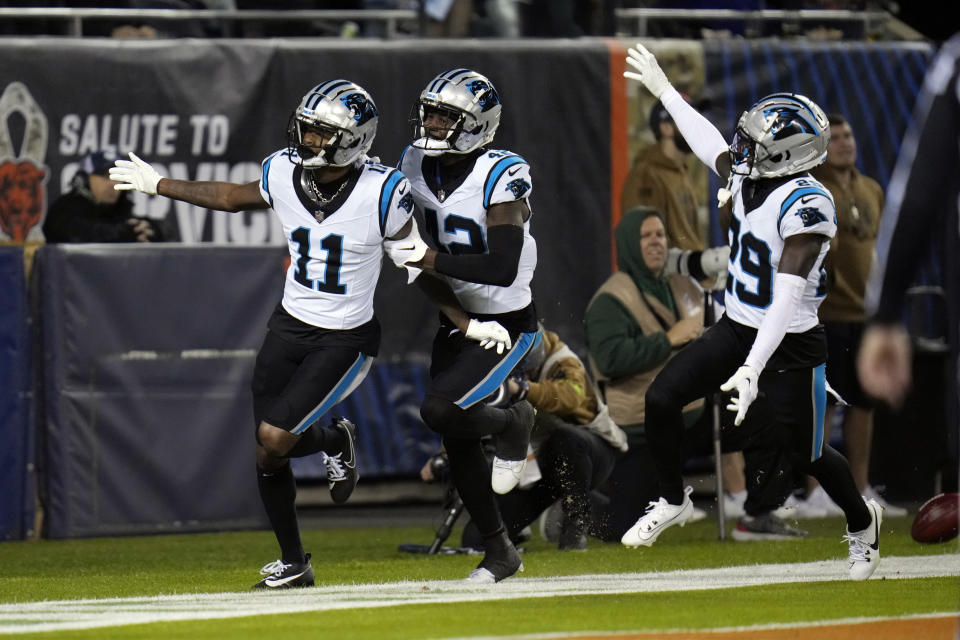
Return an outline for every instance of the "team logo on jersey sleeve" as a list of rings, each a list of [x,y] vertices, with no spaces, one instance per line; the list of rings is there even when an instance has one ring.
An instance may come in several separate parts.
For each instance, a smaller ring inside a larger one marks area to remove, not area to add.
[[[517,199],[519,199],[530,190],[531,186],[529,182],[522,178],[519,178],[508,183],[506,189],[511,191]]]
[[[412,191],[408,191],[406,194],[401,197],[398,204],[403,209],[407,212],[411,212],[413,205],[413,198]]]
[[[810,227],[822,222],[826,222],[827,220],[826,216],[818,209],[814,207],[806,207],[798,210],[796,215],[800,217],[805,227]]]

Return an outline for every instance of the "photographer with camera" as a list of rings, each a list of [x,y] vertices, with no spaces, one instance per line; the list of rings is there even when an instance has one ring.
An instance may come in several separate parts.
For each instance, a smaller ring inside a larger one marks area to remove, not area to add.
[[[586,550],[586,537],[592,521],[591,491],[603,483],[614,466],[618,453],[626,450],[626,436],[614,422],[587,375],[583,362],[555,333],[544,328],[541,323],[540,329],[544,338],[517,368],[521,375],[509,378],[487,402],[501,406],[524,400],[529,401],[537,410],[531,442],[541,477],[528,487],[521,487],[497,498],[509,537],[518,541],[522,531],[558,500],[563,516],[558,545],[559,550]],[[430,459],[421,471],[421,478],[428,482],[442,477],[444,466],[442,453]],[[482,540],[472,523],[468,523],[463,534],[463,547],[482,548]]]

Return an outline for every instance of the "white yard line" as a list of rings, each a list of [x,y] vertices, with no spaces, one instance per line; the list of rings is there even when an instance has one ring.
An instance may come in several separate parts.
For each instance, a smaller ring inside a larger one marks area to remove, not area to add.
[[[846,580],[846,562],[831,560],[808,563],[774,564],[644,573],[599,574],[537,578],[512,578],[498,585],[478,586],[462,581],[410,581],[376,584],[325,586],[279,592],[252,592],[30,602],[0,605],[0,634],[80,629],[169,621],[242,617],[269,614],[421,604],[580,595],[636,593],[732,588],[780,583]],[[960,554],[930,556],[885,557],[873,578],[897,579],[960,575]]]

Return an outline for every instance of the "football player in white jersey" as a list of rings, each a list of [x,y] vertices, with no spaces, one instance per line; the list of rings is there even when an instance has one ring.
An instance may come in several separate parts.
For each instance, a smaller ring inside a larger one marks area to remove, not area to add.
[[[429,249],[422,258],[414,257],[407,264],[444,277],[471,318],[498,322],[509,331],[514,347],[504,355],[481,349],[443,319],[433,345],[431,381],[420,412],[427,425],[442,436],[456,489],[485,539],[486,555],[468,579],[477,582],[497,582],[522,570],[521,558],[507,536],[493,493],[505,494],[517,485],[526,460],[534,408],[523,398],[505,408],[483,402],[503,385],[514,368],[541,339],[530,286],[537,259],[536,243],[530,233],[532,179],[527,161],[510,151],[487,149],[498,127],[502,108],[498,93],[489,79],[475,71],[461,68],[444,72],[429,82],[416,103],[412,119],[415,140],[404,150],[399,166],[410,181],[414,201],[437,250]],[[484,454],[480,438],[493,434],[496,448],[492,472]]]
[[[724,317],[667,364],[646,393],[647,437],[657,465],[662,495],[621,539],[626,546],[651,545],[663,530],[675,524],[684,525],[694,509],[681,480],[682,406],[717,389],[735,392],[728,409],[736,412],[735,424],[739,426],[760,390],[784,429],[796,468],[815,477],[847,516],[850,578],[857,580],[869,578],[879,562],[879,529],[883,509],[873,500],[865,501],[858,493],[846,460],[823,440],[826,344],[824,331],[816,311],[826,292],[822,263],[836,229],[835,207],[829,192],[807,172],[824,161],[830,137],[827,116],[812,100],[798,94],[778,93],[763,98],[740,117],[733,142],[729,146],[717,129],[682,98],[669,82],[653,55],[639,44],[628,52],[626,77],[639,81],[662,102],[699,159],[728,183],[719,193],[722,202],[733,199],[733,217],[729,231],[730,253]]]
[[[313,424],[354,390],[366,376],[379,349],[380,327],[374,314],[373,299],[385,248],[400,242],[414,256],[427,250],[416,229],[409,183],[400,171],[374,162],[367,155],[376,134],[378,113],[370,94],[351,81],[340,79],[319,84],[306,93],[290,119],[287,146],[264,159],[261,180],[243,184],[166,179],[133,153],[110,170],[118,190],[133,189],[223,211],[274,209],[288,240],[291,264],[287,271],[283,297],[269,321],[267,334],[257,357],[252,384],[257,443],[257,477],[261,498],[282,552],[281,558],[260,570],[265,577],[253,588],[274,589],[314,585],[313,568],[301,542],[295,507],[296,486],[288,458],[323,452],[333,502],[345,503],[357,483],[354,424],[343,418],[334,418],[330,426]],[[469,319],[447,287],[434,278],[421,281],[453,323],[471,340],[484,341],[484,347],[509,348],[509,338],[502,326]]]

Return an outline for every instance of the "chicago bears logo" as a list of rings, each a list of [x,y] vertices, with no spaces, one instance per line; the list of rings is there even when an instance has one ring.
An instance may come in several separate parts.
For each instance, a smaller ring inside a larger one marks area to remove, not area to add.
[[[807,208],[802,208],[797,211],[796,215],[800,217],[805,227],[810,227],[822,222],[826,222],[827,220],[826,216],[818,209],[814,207],[805,207]]]
[[[39,225],[43,216],[45,195],[44,185],[47,177],[44,161],[47,145],[48,128],[45,116],[25,85],[19,82],[12,82],[4,90],[0,100],[0,240],[11,240],[17,242],[41,240],[42,236]],[[18,156],[8,122],[15,112],[25,120],[22,142]]]
[[[374,104],[363,95],[359,93],[351,93],[341,98],[342,103],[351,110],[354,120],[356,120],[358,125],[362,125],[378,115]]]
[[[512,192],[517,199],[519,199],[530,190],[531,186],[529,182],[522,178],[519,178],[508,183],[506,188]]]
[[[471,80],[464,86],[475,96],[480,96],[478,103],[481,108],[481,112],[485,112],[500,104],[500,99],[495,89],[489,84],[482,80]]]

